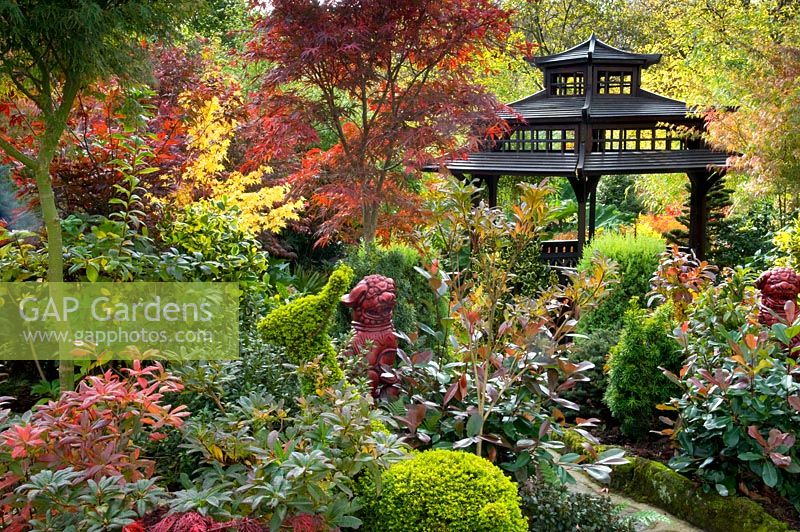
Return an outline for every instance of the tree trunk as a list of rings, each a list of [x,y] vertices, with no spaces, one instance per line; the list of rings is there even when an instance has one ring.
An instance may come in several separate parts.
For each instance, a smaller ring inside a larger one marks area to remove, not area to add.
[[[363,222],[362,237],[365,245],[369,246],[372,245],[375,239],[377,231],[378,219],[380,209],[380,205],[371,204],[365,204],[362,209],[363,213]]]
[[[42,216],[47,235],[48,272],[47,279],[49,284],[63,283],[64,279],[63,256],[63,242],[60,217],[57,208],[48,165],[39,167],[35,173],[35,178]],[[67,353],[62,353],[59,345],[60,354],[58,367],[60,390],[71,390],[74,386],[74,365],[72,361],[66,358]],[[63,295],[59,289],[56,297]]]
[[[56,153],[60,139],[67,126],[69,115],[80,90],[81,78],[79,73],[68,72],[61,93],[61,102],[54,107],[53,93],[43,91],[34,102],[41,111],[45,128],[40,140],[38,155],[32,156],[24,153],[10,142],[0,137],[0,149],[24,166],[35,180],[43,219],[47,235],[48,269],[47,279],[57,296],[61,296],[64,277],[63,266],[63,243],[60,219],[55,200],[50,173],[50,167]],[[59,347],[59,381],[62,392],[74,388],[74,364]],[[47,82],[43,84],[50,89],[49,74],[44,72]]]
[[[63,267],[63,242],[59,214],[57,209],[51,180],[48,168],[39,168],[35,176],[41,211],[47,235],[48,267],[48,273],[47,278],[48,282],[64,282]]]
[[[61,102],[52,114],[48,113],[45,119],[46,127],[42,138],[36,166],[34,171],[43,219],[47,233],[48,269],[48,282],[55,285],[57,295],[62,296],[61,284],[64,280],[63,261],[63,243],[59,212],[56,205],[50,172],[50,167],[56,153],[60,139],[66,128],[69,116],[80,89],[80,78],[76,75],[67,77],[63,86]],[[59,382],[61,391],[72,390],[74,386],[74,365],[68,353],[63,352],[63,346],[59,345]]]

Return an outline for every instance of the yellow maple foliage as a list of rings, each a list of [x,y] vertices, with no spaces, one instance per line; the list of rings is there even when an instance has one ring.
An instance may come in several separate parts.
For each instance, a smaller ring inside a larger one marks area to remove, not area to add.
[[[179,206],[191,203],[194,190],[201,189],[213,198],[227,198],[229,204],[237,206],[242,212],[240,223],[243,228],[255,232],[267,231],[276,232],[284,228],[289,221],[299,219],[299,212],[304,204],[304,198],[287,202],[290,185],[263,186],[263,177],[271,172],[271,168],[264,166],[246,174],[238,171],[226,172],[226,158],[238,123],[230,117],[216,96],[207,101],[197,114],[193,124],[188,129],[189,145],[195,156],[187,166],[182,176],[184,185],[174,196]]]

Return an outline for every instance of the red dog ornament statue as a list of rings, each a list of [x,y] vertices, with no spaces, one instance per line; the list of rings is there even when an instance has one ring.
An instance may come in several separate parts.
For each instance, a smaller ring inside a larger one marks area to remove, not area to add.
[[[350,347],[352,355],[365,355],[368,366],[368,376],[372,389],[373,398],[383,397],[396,398],[399,393],[393,369],[397,354],[398,345],[392,321],[393,313],[396,302],[395,284],[393,279],[379,275],[370,275],[363,278],[342,300],[345,305],[351,308],[353,313],[352,326],[356,332]]]
[[[760,291],[761,297],[759,317],[759,322],[770,327],[781,321],[793,321],[795,316],[787,316],[786,309],[787,302],[796,302],[800,289],[800,277],[792,268],[782,267],[771,269],[763,273],[755,283],[756,288]],[[793,338],[790,347],[793,352],[800,344],[800,336]],[[792,356],[797,359],[797,351]]]

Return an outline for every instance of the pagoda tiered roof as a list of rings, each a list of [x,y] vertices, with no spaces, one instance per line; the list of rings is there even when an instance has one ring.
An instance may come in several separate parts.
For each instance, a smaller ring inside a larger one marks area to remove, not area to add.
[[[701,140],[684,138],[674,126],[685,126],[701,132],[705,126],[703,117],[685,103],[641,88],[641,70],[660,61],[660,54],[639,54],[619,49],[602,42],[593,33],[588,40],[562,53],[530,59],[531,64],[543,70],[544,89],[507,105],[509,110],[501,115],[511,126],[510,132],[503,138],[487,142],[481,151],[470,153],[466,158],[445,161],[447,168],[456,174],[490,175],[593,176],[620,173],[657,173],[710,171],[724,169],[728,155],[710,150]]]
[[[666,97],[655,93],[640,89],[637,95],[632,95],[621,98],[616,95],[593,95],[590,100],[586,96],[548,97],[545,90],[541,90],[521,100],[507,104],[516,114],[502,113],[504,119],[513,121],[519,116],[529,123],[559,121],[577,121],[587,118],[653,118],[666,121],[671,120],[683,121],[693,114],[694,110],[688,107],[684,102]]]
[[[576,175],[595,176],[618,174],[641,174],[683,172],[698,172],[725,168],[728,154],[707,149],[696,149],[692,150],[608,152],[602,153],[592,153],[582,156],[574,153],[494,152],[481,152],[471,153],[464,159],[449,160],[446,165],[451,172],[457,174],[473,174],[488,175],[572,177]]]
[[[529,58],[530,63],[538,67],[551,66],[560,66],[593,62],[599,63],[628,64],[640,65],[645,67],[659,62],[662,54],[642,54],[634,53],[611,46],[601,41],[593,33],[587,40],[565,51],[552,55]]]

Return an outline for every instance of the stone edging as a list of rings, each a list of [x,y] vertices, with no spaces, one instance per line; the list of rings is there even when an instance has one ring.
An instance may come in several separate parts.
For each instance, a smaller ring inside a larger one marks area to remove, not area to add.
[[[625,455],[629,461],[627,465],[615,466],[611,478],[611,489],[637,501],[647,503],[660,508],[708,532],[783,532],[792,530],[788,525],[771,516],[756,502],[748,498],[736,496],[723,497],[713,492],[707,493],[697,487],[694,482],[661,463],[640,457]],[[572,431],[566,431],[563,441],[571,451],[585,455],[587,451],[581,445],[585,440],[578,434]],[[602,446],[594,446],[600,452],[608,447]]]

